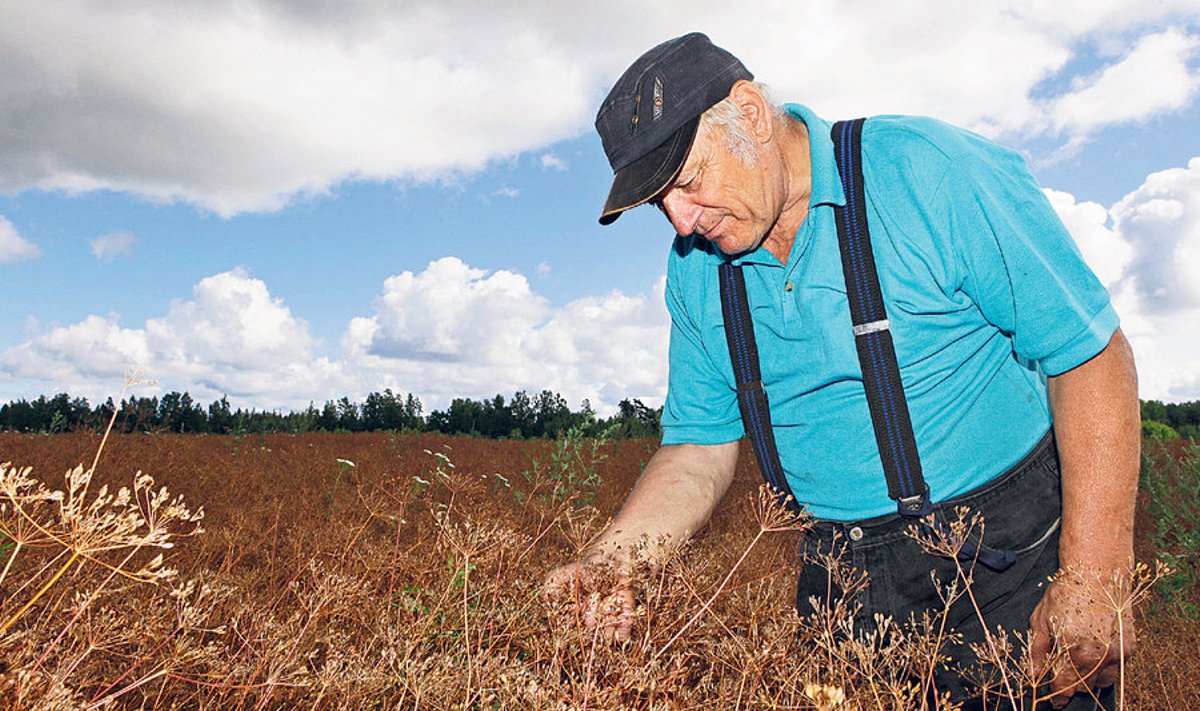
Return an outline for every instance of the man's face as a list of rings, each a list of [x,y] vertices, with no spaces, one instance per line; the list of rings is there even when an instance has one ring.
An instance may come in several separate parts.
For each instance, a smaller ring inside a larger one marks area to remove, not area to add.
[[[655,203],[666,215],[679,235],[697,234],[712,243],[723,253],[731,255],[756,249],[779,215],[778,203],[768,188],[767,172],[763,168],[763,158],[759,156],[749,164],[730,152],[721,128],[703,126],[697,136],[676,181]]]

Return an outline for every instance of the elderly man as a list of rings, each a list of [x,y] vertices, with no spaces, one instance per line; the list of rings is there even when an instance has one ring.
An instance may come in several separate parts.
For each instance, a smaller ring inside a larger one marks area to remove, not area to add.
[[[1032,631],[1034,660],[1047,660],[1055,645],[1066,645],[1070,658],[1054,672],[1055,706],[1092,708],[1092,693],[1115,682],[1119,657],[1133,649],[1128,619],[1121,650],[1113,609],[1096,601],[1096,588],[1126,574],[1132,562],[1132,533],[1140,441],[1133,357],[1106,294],[1018,156],[976,135],[929,119],[888,115],[834,127],[802,105],[773,106],[739,60],[695,32],[658,45],[632,64],[606,98],[595,121],[615,176],[600,222],[607,225],[627,209],[649,202],[663,212],[678,234],[669,256],[666,300],[672,318],[669,387],[663,415],[663,443],[610,526],[580,560],[550,573],[551,586],[586,583],[592,564],[624,565],[638,541],[684,541],[706,522],[732,480],[740,437],[750,436],[767,480],[805,506],[818,522],[803,544],[810,553],[835,545],[871,578],[860,620],[867,625],[876,612],[899,617],[942,605],[928,573],[953,580],[956,561],[922,550],[904,531],[927,514],[966,505],[985,518],[983,540],[968,539],[957,564],[974,567],[974,590],[990,627]],[[825,576],[809,564],[800,575],[797,603],[801,612],[827,589]],[[603,622],[617,639],[628,636],[633,591],[619,589],[613,600],[625,613]],[[982,638],[982,626],[973,611],[950,619],[970,639]],[[962,698],[970,693],[949,673],[938,682]],[[1079,572],[1043,584],[1061,565]]]

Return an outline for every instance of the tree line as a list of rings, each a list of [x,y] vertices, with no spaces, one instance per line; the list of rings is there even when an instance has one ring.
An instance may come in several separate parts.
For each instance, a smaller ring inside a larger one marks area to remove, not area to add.
[[[622,400],[615,415],[600,419],[585,399],[579,410],[572,410],[562,396],[547,389],[533,395],[520,390],[507,399],[500,393],[489,399],[454,398],[445,409],[423,414],[422,402],[411,393],[401,395],[388,390],[370,393],[361,403],[344,397],[298,411],[282,412],[231,407],[226,396],[204,407],[185,392],[170,392],[158,397],[131,397],[114,404],[112,397],[94,407],[83,397],[71,397],[67,393],[12,401],[0,406],[0,431],[55,433],[104,429],[116,412],[115,432],[142,432],[209,433],[218,434],[391,431],[429,432],[497,438],[551,438],[573,429],[589,437],[606,431],[610,437],[658,436],[661,432],[661,408],[650,408],[637,399]]]
[[[1180,403],[1163,403],[1157,400],[1141,401],[1141,414],[1143,434],[1152,437],[1163,439],[1184,438],[1200,442],[1200,401]]]
[[[554,437],[575,427],[587,437],[609,429],[612,437],[658,436],[661,432],[661,408],[650,408],[637,399],[621,400],[616,415],[599,419],[586,399],[578,410],[572,410],[562,396],[547,389],[533,395],[520,390],[507,399],[500,393],[489,399],[454,398],[445,409],[423,414],[422,402],[412,393],[401,395],[388,390],[370,393],[360,404],[345,397],[291,412],[232,408],[225,396],[203,407],[186,392],[168,392],[161,397],[133,397],[92,406],[87,399],[62,393],[30,400],[20,399],[0,405],[0,431],[52,433],[104,429],[115,411],[117,432],[164,432],[228,434],[327,431],[413,431],[500,438],[531,438]],[[1140,401],[1143,432],[1146,436],[1168,439],[1181,438],[1200,440],[1200,401],[1172,403]]]

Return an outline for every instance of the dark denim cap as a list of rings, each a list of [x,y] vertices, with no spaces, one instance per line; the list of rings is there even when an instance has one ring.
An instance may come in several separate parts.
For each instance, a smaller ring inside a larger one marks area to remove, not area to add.
[[[648,201],[668,186],[682,167],[696,134],[701,114],[728,96],[733,84],[742,79],[752,80],[753,76],[735,56],[716,46],[702,33],[691,33],[660,44],[639,57],[616,82],[598,111],[595,124],[614,174],[613,184],[599,220],[603,226],[615,221],[623,211]]]

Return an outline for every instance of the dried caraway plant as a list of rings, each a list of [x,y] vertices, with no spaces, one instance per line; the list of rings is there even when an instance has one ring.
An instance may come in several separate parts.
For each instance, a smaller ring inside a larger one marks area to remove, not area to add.
[[[803,564],[825,566],[841,594],[811,615],[795,615],[796,535],[765,535],[804,527],[768,504],[775,497],[756,488],[752,459],[739,463],[740,478],[711,525],[673,555],[651,561],[634,551],[631,569],[598,573],[600,587],[631,577],[638,590],[630,641],[606,643],[582,613],[578,599],[550,599],[540,590],[543,573],[586,548],[605,523],[594,507],[513,492],[527,484],[517,473],[537,444],[458,439],[450,451],[434,436],[405,436],[392,445],[365,435],[274,437],[261,450],[231,458],[222,438],[179,439],[193,454],[179,460],[183,479],[158,478],[188,492],[188,500],[221,503],[207,521],[218,535],[191,538],[173,550],[146,546],[122,566],[126,548],[83,553],[0,638],[0,706],[23,708],[101,708],[754,709],[955,708],[931,686],[932,669],[955,634],[938,610],[915,620],[873,620],[869,630],[857,628],[857,594],[870,580],[833,556]],[[13,517],[12,496],[0,493],[7,558],[0,559],[5,620],[32,598],[72,555],[72,534],[57,523],[69,490],[58,497],[24,470],[4,472],[27,517]],[[615,442],[597,499],[607,512],[641,469]],[[991,700],[1010,706],[1000,675],[1020,676],[1022,640],[999,637],[993,647],[1007,666],[990,677]],[[328,463],[338,456],[356,461],[356,477],[326,503]],[[132,437],[119,439],[126,461],[140,462],[176,441]],[[968,595],[965,579],[940,583],[946,607]],[[76,510],[86,518],[95,494],[77,483]],[[137,576],[170,567],[182,572],[164,581]],[[71,627],[33,674],[38,659],[69,622]],[[178,518],[166,527],[180,536],[195,532]],[[627,451],[643,457],[649,446],[639,441]],[[159,551],[168,554],[159,567],[145,567]],[[629,472],[625,481],[611,468],[620,462]],[[496,482],[497,466],[513,487]],[[185,485],[207,477],[208,489]],[[79,526],[79,535],[109,530]],[[96,480],[89,488],[110,495]]]
[[[96,650],[125,646],[119,633],[129,627],[116,624],[100,625],[111,618],[101,612],[103,599],[122,596],[122,586],[133,584],[162,586],[177,575],[175,570],[165,565],[163,551],[173,548],[177,539],[202,533],[203,509],[191,510],[179,496],[172,496],[166,487],[156,488],[152,477],[137,471],[131,486],[111,491],[107,485],[88,491],[103,447],[103,439],[90,468],[77,467],[66,474],[64,490],[51,490],[31,476],[31,469],[0,465],[0,533],[13,543],[0,577],[5,585],[0,602],[0,654],[14,661],[5,675],[4,699],[20,707],[45,696],[74,695],[72,676]]]

